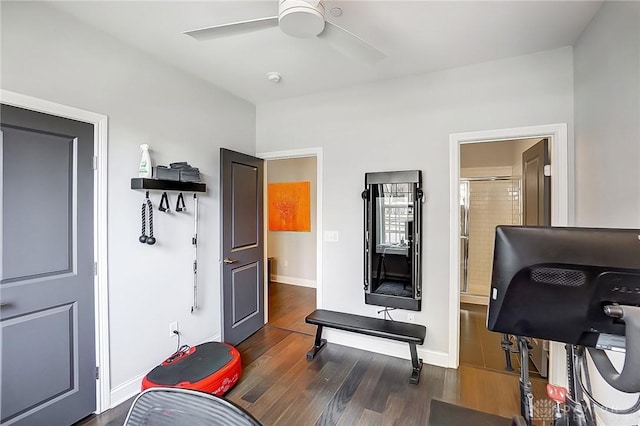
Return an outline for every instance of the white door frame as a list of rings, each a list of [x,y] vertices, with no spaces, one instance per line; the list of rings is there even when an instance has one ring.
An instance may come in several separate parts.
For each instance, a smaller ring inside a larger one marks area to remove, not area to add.
[[[554,124],[451,134],[450,139],[450,269],[449,298],[450,302],[449,311],[449,331],[448,368],[458,368],[459,364],[460,316],[460,280],[459,267],[460,259],[459,236],[460,219],[459,214],[460,144],[519,139],[526,139],[542,137],[549,137],[551,141],[551,226],[569,226],[569,179],[568,136],[566,123]],[[550,363],[549,380],[555,383],[567,375],[564,369],[564,356],[553,343],[550,352]]]
[[[107,143],[108,117],[104,115],[24,95],[0,88],[0,101],[5,104],[83,122],[94,124],[94,154],[97,158],[94,173],[94,257],[97,267],[97,271],[94,280],[95,329],[96,351],[96,364],[99,368],[99,377],[96,381],[96,413],[100,413],[110,408],[110,396],[111,392],[110,383],[108,301],[107,235]]]
[[[323,286],[322,273],[322,244],[323,240],[322,202],[323,184],[322,147],[314,147],[291,150],[257,153],[256,157],[266,160],[291,159],[295,158],[316,157],[316,260],[316,308],[322,308],[322,290]],[[265,213],[264,218],[265,223],[264,230],[264,241],[267,242],[268,228],[268,218]],[[265,323],[268,323],[268,297],[265,297]],[[265,292],[268,296],[268,280],[265,280]],[[267,197],[264,197],[264,208],[267,212]],[[265,190],[265,195],[267,192],[267,179],[264,180]],[[265,247],[265,263],[267,262],[267,251]]]

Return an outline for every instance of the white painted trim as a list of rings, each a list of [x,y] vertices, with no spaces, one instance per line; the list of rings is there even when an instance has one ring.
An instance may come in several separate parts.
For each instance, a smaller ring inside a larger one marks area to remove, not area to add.
[[[296,277],[285,276],[281,275],[272,275],[271,281],[285,284],[305,287],[316,288],[318,283],[314,280],[305,279]]]
[[[117,386],[112,389],[110,396],[112,402],[114,407],[122,403],[130,398],[140,392],[142,380],[149,373],[147,372],[140,374]]]
[[[96,113],[24,95],[6,90],[0,88],[0,101],[6,104],[88,123],[94,124],[94,153],[98,158],[98,168],[94,175],[94,257],[98,265],[98,274],[94,281],[95,304],[96,364],[100,369],[100,377],[96,382],[96,414],[111,408],[111,399],[109,347],[108,294],[107,223],[107,209],[108,119],[106,115]]]
[[[460,144],[542,137],[551,137],[551,170],[552,174],[551,185],[551,222],[553,226],[569,226],[569,196],[570,192],[569,183],[568,134],[566,123],[554,124],[451,134],[450,139],[450,241],[449,324],[448,367],[457,368],[459,364],[459,344],[460,334],[459,311],[460,298],[459,277],[459,205],[459,183],[460,161],[459,148]],[[563,379],[564,356],[558,352],[552,343],[550,351],[550,381],[554,383],[560,383]]]
[[[410,360],[411,358],[408,344],[375,337],[372,337],[334,329],[325,329],[322,336],[331,344],[336,344],[389,356]],[[423,363],[448,368],[448,354],[443,352],[428,350],[417,346],[418,357],[423,360]],[[409,367],[406,374],[409,375]]]
[[[314,147],[292,150],[278,151],[259,153],[256,154],[257,157],[267,160],[272,160],[293,158],[316,157],[316,242],[316,254],[317,258],[316,265],[316,302],[317,308],[322,308],[323,304],[323,286],[322,273],[323,269],[322,265],[323,231],[322,209],[323,189],[323,151],[322,147]],[[266,240],[267,227],[266,222],[268,219],[265,214],[265,242]],[[265,322],[268,320],[267,306],[265,306]],[[265,265],[267,263],[265,251]],[[265,305],[269,303],[265,298]],[[265,286],[265,291],[269,291]],[[268,285],[266,281],[264,286]],[[265,185],[267,184],[265,179]]]

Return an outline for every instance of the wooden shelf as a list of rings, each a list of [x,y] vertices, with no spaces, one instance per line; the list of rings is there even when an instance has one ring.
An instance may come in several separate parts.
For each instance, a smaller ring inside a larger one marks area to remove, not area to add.
[[[131,189],[161,190],[170,191],[197,192],[206,192],[206,184],[202,183],[197,183],[176,181],[156,179],[146,178],[131,178]]]

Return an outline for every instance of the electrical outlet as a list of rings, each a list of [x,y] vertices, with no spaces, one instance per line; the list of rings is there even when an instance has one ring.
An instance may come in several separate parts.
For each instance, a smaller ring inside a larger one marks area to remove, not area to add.
[[[288,260],[286,259],[283,260],[283,265],[284,267],[288,267]]]
[[[407,313],[407,321],[412,323],[415,322],[415,314],[411,312],[409,313]]]
[[[174,331],[178,331],[178,323],[177,321],[175,322],[170,323],[169,327],[170,331],[169,337],[173,337],[177,335],[174,334]]]

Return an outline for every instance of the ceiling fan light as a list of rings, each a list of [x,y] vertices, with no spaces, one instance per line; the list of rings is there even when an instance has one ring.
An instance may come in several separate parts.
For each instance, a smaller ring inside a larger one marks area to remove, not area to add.
[[[316,36],[324,30],[325,24],[323,4],[319,2],[315,7],[304,0],[284,0],[280,2],[279,21],[279,25],[281,30],[286,34],[294,37],[303,38],[307,38]]]

